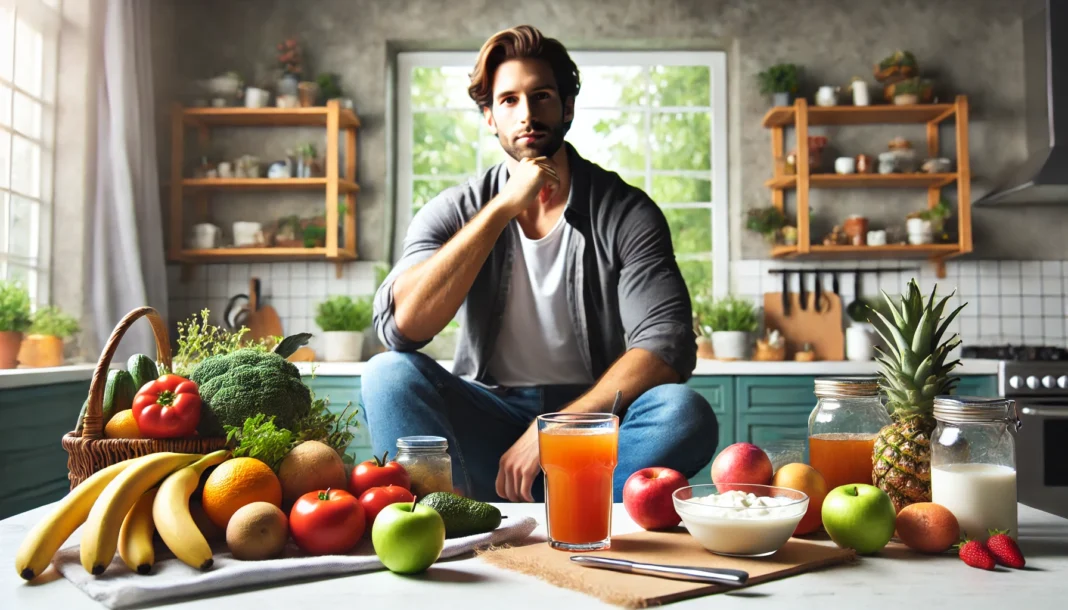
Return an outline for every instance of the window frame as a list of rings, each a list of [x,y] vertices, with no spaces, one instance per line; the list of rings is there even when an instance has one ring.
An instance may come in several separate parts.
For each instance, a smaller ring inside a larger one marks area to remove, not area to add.
[[[7,88],[1,95],[9,95],[10,125],[0,124],[0,130],[8,136],[8,167],[0,170],[8,172],[8,186],[0,186],[0,193],[7,196],[7,205],[0,209],[0,234],[3,238],[4,249],[0,251],[0,279],[7,278],[10,264],[27,270],[29,281],[25,287],[29,292],[34,307],[50,303],[52,268],[51,263],[52,233],[54,210],[54,172],[56,132],[59,43],[63,20],[61,0],[0,0],[0,7],[12,12],[11,32],[0,32],[0,40],[11,37],[0,44],[11,44],[12,80],[0,76],[0,84]],[[20,20],[41,35],[41,95],[35,95],[16,85],[15,68],[18,64],[17,29]],[[21,138],[40,150],[38,196],[14,190],[13,162],[13,155],[16,137]],[[36,229],[30,236],[30,257],[14,256],[9,250],[11,243],[10,228],[13,221],[14,200],[16,196],[36,206]],[[39,105],[41,109],[39,138],[21,132],[15,128],[15,97],[16,93]]]
[[[569,52],[580,69],[583,65],[600,66],[708,66],[710,76],[710,106],[655,107],[650,104],[638,106],[586,106],[576,109],[576,113],[589,110],[630,111],[644,113],[646,134],[651,132],[651,117],[655,114],[680,110],[686,112],[708,111],[710,115],[711,170],[653,170],[651,155],[646,157],[645,177],[647,193],[653,175],[708,176],[711,181],[711,202],[655,202],[663,209],[711,209],[711,253],[675,254],[678,261],[708,260],[712,267],[712,291],[715,296],[724,296],[729,290],[730,254],[729,233],[728,110],[727,55],[725,51],[577,51]],[[462,51],[416,51],[397,53],[397,96],[397,187],[395,191],[393,256],[396,261],[403,253],[403,238],[412,219],[413,182],[422,177],[413,175],[412,158],[412,144],[415,112],[429,111],[473,110],[474,103],[462,108],[441,108],[429,109],[413,108],[411,96],[411,79],[414,68],[474,66],[478,53]],[[450,175],[434,175],[434,179],[466,178]],[[481,161],[481,146],[477,154]]]

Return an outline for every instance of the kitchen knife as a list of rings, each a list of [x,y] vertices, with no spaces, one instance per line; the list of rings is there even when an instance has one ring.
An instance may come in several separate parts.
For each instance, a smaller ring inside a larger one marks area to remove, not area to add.
[[[691,581],[730,586],[742,586],[746,584],[749,576],[747,572],[729,569],[680,566],[644,563],[625,560],[583,555],[575,555],[570,557],[571,561],[583,566],[678,580]]]
[[[832,288],[833,294],[840,295],[839,275],[837,271],[832,271],[832,282],[833,280]]]
[[[822,279],[819,271],[818,270],[814,272],[815,278],[814,303],[814,308],[816,312],[821,312],[821,300],[823,292],[822,287]]]
[[[782,272],[782,305],[784,317],[788,317],[790,312],[789,283],[789,272],[785,268]]]
[[[806,277],[806,271],[799,271],[799,292],[800,310],[807,310],[807,300]]]

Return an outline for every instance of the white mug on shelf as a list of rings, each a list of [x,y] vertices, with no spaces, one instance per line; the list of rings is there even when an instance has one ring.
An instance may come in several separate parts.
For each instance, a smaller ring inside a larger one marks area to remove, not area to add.
[[[268,105],[270,94],[267,90],[254,87],[248,87],[245,92],[245,106],[249,108],[262,108]]]
[[[867,232],[867,238],[866,242],[868,246],[885,246],[887,242],[886,230],[872,230]]]
[[[838,102],[838,87],[830,86],[820,86],[815,97],[815,102],[817,106],[826,107],[835,106]]]
[[[238,221],[233,223],[233,231],[234,245],[240,247],[255,246],[262,240],[262,223],[254,222]]]
[[[207,249],[212,249],[218,247],[221,236],[221,230],[218,226],[208,223],[200,223],[193,226],[193,231],[190,243],[191,247],[198,250]]]
[[[855,173],[856,166],[855,165],[855,160],[853,157],[844,156],[836,158],[835,162],[835,171],[839,174],[851,174]]]
[[[224,161],[219,163],[218,168],[218,174],[220,178],[230,178],[234,177],[233,168],[231,162]]]

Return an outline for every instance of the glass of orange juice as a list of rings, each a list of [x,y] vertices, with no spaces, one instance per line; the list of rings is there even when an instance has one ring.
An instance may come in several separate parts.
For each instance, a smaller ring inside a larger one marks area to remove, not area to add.
[[[551,548],[569,551],[590,551],[610,548],[610,533],[613,496],[613,476],[617,461],[618,433],[618,416],[608,413],[554,413],[538,416],[540,464],[544,474],[548,539]]]

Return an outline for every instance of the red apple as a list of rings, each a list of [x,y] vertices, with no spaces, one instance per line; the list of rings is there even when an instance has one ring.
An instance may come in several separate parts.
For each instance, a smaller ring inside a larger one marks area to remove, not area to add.
[[[729,487],[724,486],[732,483],[741,484],[747,484],[770,485],[773,478],[773,471],[771,462],[766,453],[758,447],[749,443],[736,443],[724,449],[715,459],[711,467],[711,478],[718,491],[730,491]]]
[[[623,489],[623,504],[628,514],[638,525],[647,530],[663,529],[679,525],[680,519],[674,508],[672,495],[675,490],[690,485],[687,480],[680,472],[664,467],[649,467],[636,472],[627,479]]]

